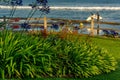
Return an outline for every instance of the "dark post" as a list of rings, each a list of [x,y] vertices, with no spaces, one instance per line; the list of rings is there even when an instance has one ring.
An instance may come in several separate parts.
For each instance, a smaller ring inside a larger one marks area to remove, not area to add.
[[[5,30],[6,28],[6,16],[3,16],[3,21],[4,25],[3,26]]]
[[[97,28],[97,35],[99,35],[99,24],[100,16],[98,12],[97,15],[97,25],[98,23]]]

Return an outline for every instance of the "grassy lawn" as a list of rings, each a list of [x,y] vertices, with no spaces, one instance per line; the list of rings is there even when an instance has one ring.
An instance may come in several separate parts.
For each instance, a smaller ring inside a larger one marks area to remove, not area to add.
[[[120,39],[110,38],[103,38],[95,37],[97,38],[92,38],[92,39],[97,45],[106,49],[112,54],[113,54],[113,55],[116,59],[120,60],[120,50],[119,52],[120,48]]]

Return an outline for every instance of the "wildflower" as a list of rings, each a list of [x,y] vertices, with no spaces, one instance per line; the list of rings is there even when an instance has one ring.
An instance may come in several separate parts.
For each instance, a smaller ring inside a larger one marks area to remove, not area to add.
[[[19,4],[19,6],[23,5],[22,2],[24,1],[20,0],[11,0],[10,5],[14,6],[18,6]]]

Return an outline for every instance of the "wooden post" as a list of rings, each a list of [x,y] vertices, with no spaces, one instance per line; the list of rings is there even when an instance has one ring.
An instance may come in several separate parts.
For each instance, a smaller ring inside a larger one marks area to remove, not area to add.
[[[97,35],[99,35],[99,23],[98,21],[97,31]]]
[[[47,30],[47,19],[45,15],[44,18],[44,30]]]
[[[98,13],[97,14],[97,35],[99,35],[99,23],[100,25],[99,20],[100,18],[98,17],[100,17]]]
[[[6,16],[3,16],[3,21],[6,22]]]
[[[4,23],[3,27],[4,25],[4,29],[6,29],[6,16],[3,16],[3,21]]]
[[[95,18],[91,17],[91,31],[90,35],[93,36],[94,34],[94,19]]]
[[[47,36],[47,19],[45,15],[44,17],[44,29],[42,33],[43,37],[46,38]]]

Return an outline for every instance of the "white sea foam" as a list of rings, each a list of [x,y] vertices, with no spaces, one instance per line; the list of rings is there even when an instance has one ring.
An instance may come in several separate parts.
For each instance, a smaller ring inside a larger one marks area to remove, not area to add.
[[[102,7],[97,6],[95,7],[73,7],[59,6],[51,6],[50,9],[57,10],[120,10],[120,7],[104,7],[106,6]],[[31,9],[31,6],[18,6],[15,8],[20,9]],[[5,6],[1,5],[0,8],[3,9],[12,9],[12,7],[10,6]]]
[[[51,9],[62,9],[75,10],[120,10],[120,7],[51,7]]]
[[[31,7],[29,6],[18,6],[15,8],[20,9],[31,9]],[[1,4],[0,8],[3,9],[12,9],[12,6],[2,6]]]

